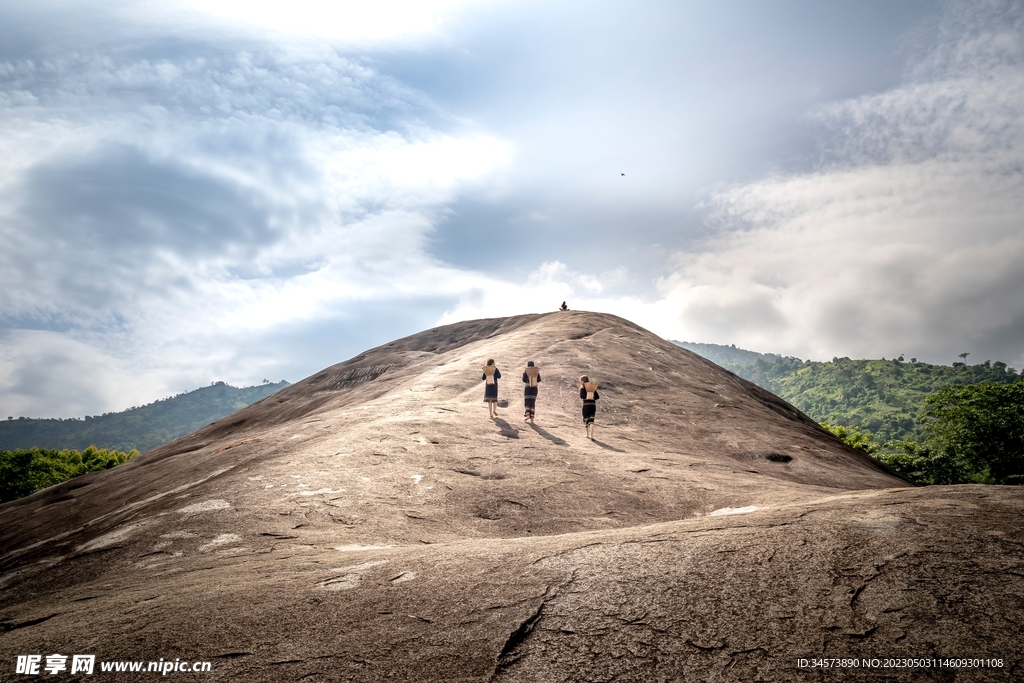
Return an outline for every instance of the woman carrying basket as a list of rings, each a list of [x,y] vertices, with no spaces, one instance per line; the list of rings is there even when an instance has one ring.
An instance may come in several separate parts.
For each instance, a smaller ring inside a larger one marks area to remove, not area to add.
[[[529,361],[521,379],[525,385],[524,389],[525,421],[533,424],[535,416],[535,406],[538,393],[538,385],[541,380],[540,374],[533,361]]]
[[[498,398],[498,387],[497,380],[501,377],[501,373],[497,368],[493,359],[489,359],[483,369],[483,373],[481,379],[485,381],[485,387],[484,402],[488,403],[490,415],[492,418],[497,416],[496,410]]]
[[[599,397],[597,390],[597,384],[589,380],[588,376],[584,375],[579,378],[580,390],[579,394],[583,402],[582,411],[583,421],[585,425],[588,438],[594,441],[594,422],[596,415],[596,401]]]

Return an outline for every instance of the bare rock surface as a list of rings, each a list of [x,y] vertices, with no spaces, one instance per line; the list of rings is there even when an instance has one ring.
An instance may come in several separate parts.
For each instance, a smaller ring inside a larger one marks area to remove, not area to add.
[[[318,373],[204,429],[106,471],[81,477],[0,507],[0,650],[6,663],[22,653],[95,653],[100,660],[211,660],[210,680],[582,681],[1015,680],[1022,676],[1020,649],[1024,618],[1023,491],[1009,487],[913,487],[839,442],[783,400],[618,317],[581,311],[457,323],[397,340]],[[1002,669],[846,669],[840,672],[796,668],[798,657],[1002,657]],[[585,439],[575,378],[585,373],[600,384],[596,441]],[[536,426],[523,423],[520,375],[530,359],[542,373]],[[492,421],[483,402],[480,368],[491,357],[502,370],[498,396],[510,403]],[[5,663],[0,679],[18,679]]]

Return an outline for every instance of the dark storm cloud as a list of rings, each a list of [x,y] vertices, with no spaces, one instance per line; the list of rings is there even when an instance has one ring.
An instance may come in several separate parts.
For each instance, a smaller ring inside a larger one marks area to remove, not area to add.
[[[227,257],[245,262],[280,239],[288,229],[317,220],[324,209],[317,205],[282,206],[261,190],[172,158],[155,158],[141,149],[110,142],[86,155],[51,159],[28,170],[19,188],[10,193],[15,208],[4,229],[12,249],[0,258],[9,276],[38,284],[24,292],[11,312],[26,317],[72,316],[80,306],[87,318],[99,313],[105,325],[115,324],[118,310],[131,306],[145,290],[161,298],[174,289],[191,289],[195,275],[180,265]],[[276,155],[299,167],[292,150],[279,144]],[[60,302],[60,311],[54,311],[53,302]],[[13,291],[0,299],[14,299]]]
[[[186,258],[220,253],[229,246],[239,246],[250,252],[275,238],[275,209],[261,193],[225,181],[172,160],[155,160],[134,147],[108,145],[83,159],[57,159],[28,172],[18,213],[26,224],[35,226],[35,235],[51,244],[66,243],[81,254],[146,261],[157,250],[168,249]]]

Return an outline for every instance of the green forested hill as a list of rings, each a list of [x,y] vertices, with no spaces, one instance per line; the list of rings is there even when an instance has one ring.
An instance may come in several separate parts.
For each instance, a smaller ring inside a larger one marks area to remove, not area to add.
[[[32,448],[85,450],[90,445],[118,451],[145,451],[189,433],[198,428],[234,412],[288,385],[284,380],[275,384],[238,388],[218,382],[213,385],[117,413],[68,419],[37,419],[23,418],[0,420],[0,451]]]
[[[757,384],[783,398],[817,421],[869,430],[878,442],[903,439],[920,440],[921,434],[917,418],[925,405],[925,397],[946,386],[974,384],[989,381],[1007,384],[1019,379],[1017,371],[1004,363],[987,361],[977,365],[956,364],[951,366],[893,360],[852,360],[848,358],[835,358],[830,362],[802,361],[798,358],[758,353],[723,345],[674,342]]]

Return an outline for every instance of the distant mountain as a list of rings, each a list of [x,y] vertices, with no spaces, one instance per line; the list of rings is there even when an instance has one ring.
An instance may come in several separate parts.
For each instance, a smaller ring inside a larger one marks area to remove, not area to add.
[[[984,381],[1011,383],[1020,378],[1017,371],[1004,363],[987,361],[977,365],[956,364],[948,366],[898,360],[852,360],[848,358],[835,358],[830,362],[803,361],[799,358],[754,352],[730,346],[673,341],[678,345],[691,351],[778,395],[818,421],[870,430],[879,443],[897,439],[918,439],[920,435],[917,417],[924,406],[924,397],[945,386],[973,384]]]
[[[738,348],[734,344],[728,346],[715,344],[678,341],[672,341],[672,343],[691,351],[719,365],[735,372],[730,366],[734,365],[740,367],[753,365],[760,361],[765,361],[772,363],[783,361],[794,361],[801,364],[800,359],[769,353],[761,353]]]
[[[286,380],[279,383],[239,388],[221,382],[149,404],[120,412],[82,418],[56,419],[9,418],[0,422],[0,450],[11,450],[35,447],[47,449],[68,449],[83,450],[90,445],[121,451],[137,450],[143,452],[173,440],[249,405],[289,385]]]

